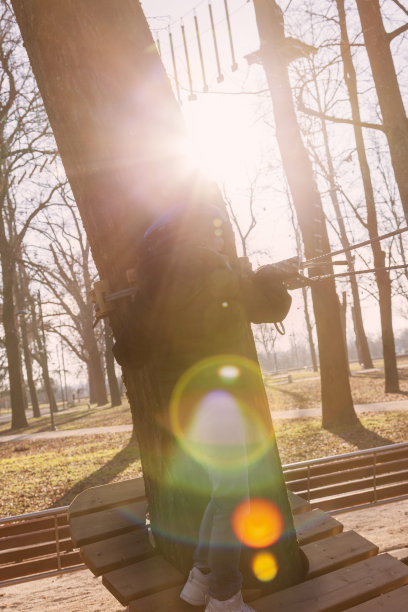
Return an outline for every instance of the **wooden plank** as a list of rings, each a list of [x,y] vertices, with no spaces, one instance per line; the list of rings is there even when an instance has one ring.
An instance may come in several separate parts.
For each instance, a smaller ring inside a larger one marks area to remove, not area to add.
[[[57,555],[49,557],[44,557],[39,559],[28,561],[22,563],[10,564],[0,568],[0,582],[4,581],[54,570],[58,570],[58,564]],[[74,551],[60,556],[61,568],[72,567],[83,564],[79,551]]]
[[[394,590],[361,604],[348,609],[348,612],[398,612],[396,611],[404,612],[408,607],[408,585]]]
[[[70,505],[69,514],[70,519],[91,512],[106,510],[117,506],[130,504],[145,499],[144,478],[136,478],[120,482],[88,488],[77,496]]]
[[[408,565],[408,548],[404,547],[399,549],[389,550],[386,552],[389,554],[400,561]]]
[[[338,496],[351,491],[361,490],[375,487],[374,484],[379,487],[392,483],[403,482],[408,482],[408,471],[404,471],[402,472],[398,472],[373,476],[366,478],[362,478],[359,480],[349,480],[346,482],[341,482],[331,485],[317,488],[312,485],[309,493],[310,499],[314,499],[331,496]],[[303,488],[306,483],[302,482],[302,486],[297,491],[304,495],[307,492]],[[292,488],[292,483],[290,485]]]
[[[88,568],[97,576],[136,562],[153,555],[155,552],[148,539],[147,530],[139,530],[124,534],[98,542],[81,547],[81,555]]]
[[[134,530],[145,526],[147,504],[146,500],[123,506],[72,518],[70,523],[71,527],[71,536],[74,543],[78,547]]]
[[[0,525],[0,549],[2,549],[2,542],[5,538],[33,532],[37,532],[41,530],[54,529],[55,526],[54,517],[46,517],[35,519],[25,520],[17,523],[4,525]],[[57,516],[57,523],[60,527],[68,525],[68,518],[66,513]]]
[[[291,469],[284,470],[284,474],[286,482],[302,478],[307,478],[309,469],[311,476],[324,475],[360,467],[372,465],[373,461],[373,452],[366,455],[344,459],[340,459],[326,463],[321,463],[314,465]],[[377,465],[408,458],[408,446],[399,449],[387,450],[376,453],[376,461]]]
[[[378,553],[378,547],[374,544],[354,531],[346,531],[318,541],[303,545],[302,550],[308,559],[309,567],[307,578],[310,579],[323,574],[374,556]]]
[[[310,505],[308,501],[304,498],[300,496],[289,490],[288,491],[288,496],[291,509],[293,514],[296,514],[305,512],[310,511]]]
[[[373,477],[374,473],[379,477],[386,474],[408,472],[408,458],[400,461],[395,461],[374,466],[370,465],[365,467],[346,470],[342,469],[337,472],[332,472],[328,474],[317,475],[312,475],[308,478],[293,479],[287,482],[288,488],[294,492],[307,490],[307,488],[314,489],[340,483],[358,480]]]
[[[57,548],[55,539],[54,541],[49,543],[23,547],[18,549],[14,548],[0,553],[0,566],[9,563],[17,563],[26,560],[55,553]],[[60,540],[59,545],[60,551],[65,552],[69,552],[73,550],[73,542],[69,537],[68,539]]]
[[[0,550],[8,550],[14,548],[18,548],[36,544],[51,542],[55,542],[55,529],[51,529],[41,530],[34,532],[0,539]],[[58,528],[59,539],[66,539],[70,538],[70,529],[68,525]]]
[[[118,600],[123,605],[127,605],[131,600],[143,597],[159,590],[163,590],[176,585],[180,585],[184,582],[185,578],[176,568],[159,555],[150,558],[114,571],[106,573],[103,577],[102,581],[104,585]]]
[[[294,516],[294,522],[298,540],[301,545],[303,545],[316,540],[322,539],[341,532],[344,529],[341,523],[326,513],[317,508],[309,512],[298,514]]]
[[[257,612],[270,612],[274,610],[281,612],[340,612],[385,592],[408,583],[408,568],[388,555],[382,554],[299,584],[274,594],[259,599],[251,604]]]
[[[327,511],[354,506],[366,503],[372,503],[376,501],[397,497],[408,494],[408,482],[398,483],[399,484],[388,485],[383,487],[377,488],[376,493],[372,490],[357,492],[339,497],[335,497],[327,499],[319,499],[311,501],[311,508],[319,508]]]

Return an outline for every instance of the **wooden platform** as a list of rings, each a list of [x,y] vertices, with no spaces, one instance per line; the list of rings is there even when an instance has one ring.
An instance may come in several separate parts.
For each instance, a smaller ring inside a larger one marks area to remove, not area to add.
[[[299,542],[309,562],[309,572],[304,582],[269,596],[260,597],[260,591],[249,591],[243,595],[257,612],[335,612],[345,610],[360,612],[391,611],[408,609],[408,566],[387,554],[378,555],[378,547],[353,531],[344,532],[341,523],[320,509],[310,509],[309,503],[296,494],[288,492]],[[71,505],[69,513],[72,540],[80,548],[83,560],[94,574],[102,577],[103,583],[122,605],[129,605],[129,612],[184,612],[194,609],[180,600],[179,593],[186,578],[151,547],[145,520],[146,503],[143,478],[91,488],[78,495]]]

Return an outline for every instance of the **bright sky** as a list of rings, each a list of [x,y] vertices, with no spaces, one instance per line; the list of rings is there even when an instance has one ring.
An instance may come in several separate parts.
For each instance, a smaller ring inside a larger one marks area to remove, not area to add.
[[[189,131],[191,156],[226,192],[239,216],[244,228],[248,222],[249,185],[255,185],[256,212],[259,220],[249,245],[255,262],[269,263],[296,255],[295,244],[285,194],[285,182],[279,163],[279,154],[275,141],[271,110],[262,67],[258,65],[249,66],[244,56],[260,48],[252,2],[247,0],[228,0],[234,55],[233,59],[227,25],[224,0],[211,0],[219,60],[218,65],[211,26],[208,0],[142,0],[142,5],[176,94],[181,100],[181,106]],[[292,293],[294,303],[287,319],[287,329],[304,338],[306,334],[300,290]],[[363,303],[369,335],[376,336],[379,332],[378,305],[367,298]],[[205,77],[202,72],[194,16],[197,20],[204,63]],[[169,32],[171,33],[179,87],[177,91]],[[190,88],[197,97],[195,101],[189,100]],[[305,21],[301,29],[308,31],[307,17],[302,17]],[[287,338],[279,341],[283,350],[288,342]],[[231,70],[234,58],[237,64],[237,70]],[[260,95],[242,92],[257,92],[261,90],[266,92]],[[204,79],[209,91],[203,94]],[[263,171],[267,166],[269,171],[267,177]],[[405,325],[405,321],[399,319],[399,325]],[[188,68],[190,68],[191,85],[189,79]],[[185,45],[188,53],[187,65]]]

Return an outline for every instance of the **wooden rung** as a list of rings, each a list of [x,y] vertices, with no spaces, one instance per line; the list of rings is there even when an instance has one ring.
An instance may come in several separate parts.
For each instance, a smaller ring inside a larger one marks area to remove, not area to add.
[[[71,536],[74,543],[78,547],[134,530],[138,528],[145,528],[147,503],[144,501],[136,503],[76,517],[71,519]]]
[[[372,503],[376,501],[397,497],[408,494],[408,481],[396,484],[390,485],[377,488],[375,493],[372,489],[364,491],[360,491],[356,493],[352,493],[339,497],[335,497],[327,499],[320,499],[314,500],[311,503],[312,509],[314,506],[327,511],[354,506],[367,503]]]
[[[301,478],[307,478],[308,474],[312,477],[318,475],[325,475],[330,473],[343,471],[355,468],[372,465],[373,461],[373,454],[362,455],[362,456],[338,460],[327,463],[321,463],[313,465],[309,467],[304,467],[284,470],[285,481],[295,480]],[[408,446],[401,448],[378,452],[376,454],[376,462],[377,466],[393,461],[397,461],[408,457]]]
[[[288,497],[291,509],[293,514],[297,514],[305,512],[310,511],[310,506],[309,502],[302,497],[293,492],[288,489]]]
[[[83,546],[81,549],[81,555],[85,563],[92,572],[97,576],[131,564],[155,554],[154,550],[150,544],[148,537],[147,530],[139,530],[123,534],[103,541]]]
[[[408,585],[394,590],[361,604],[348,609],[348,612],[404,612],[408,606]]]
[[[74,517],[93,512],[106,510],[117,506],[130,504],[145,499],[144,478],[136,478],[120,482],[88,488],[79,494],[70,505],[69,514],[70,519]]]
[[[353,531],[347,531],[321,540],[304,545],[302,549],[308,560],[309,564],[308,579],[339,569],[346,566],[374,556],[378,553],[378,547],[364,537]]]
[[[296,479],[296,474],[291,474],[289,471],[285,476],[286,481],[289,488],[294,491],[299,491],[307,489],[308,484],[311,489],[344,482],[359,480],[373,476],[374,470],[378,476],[387,474],[400,472],[408,470],[408,459],[406,458],[400,460],[382,463],[374,465],[373,461],[367,466],[348,469],[340,468],[335,472],[330,472],[326,474],[314,475],[308,475],[306,474]]]
[[[336,612],[347,609],[385,592],[408,583],[408,568],[388,555],[382,554],[299,584],[274,594],[259,599],[251,604],[257,612],[270,612],[274,610],[281,612]]]
[[[127,605],[130,601],[176,585],[181,585],[185,579],[182,573],[176,569],[160,555],[156,556],[108,573],[104,575],[102,581],[104,586],[119,600],[122,605]]]
[[[408,547],[398,549],[390,550],[387,551],[388,555],[389,554],[400,561],[408,565]]]
[[[0,568],[0,582],[22,577],[27,576],[31,576],[40,573],[57,570],[59,568],[57,556],[53,555],[38,559],[17,563],[9,564]],[[74,551],[64,554],[62,554],[60,558],[60,568],[75,567],[83,564],[82,560],[78,551]]]
[[[353,491],[367,489],[373,489],[374,485],[380,487],[388,484],[401,482],[406,483],[408,480],[408,471],[400,471],[391,473],[368,477],[357,480],[351,480],[321,487],[315,487],[313,482],[310,483],[310,497],[313,499],[339,495]],[[307,482],[301,481],[296,489],[296,483],[291,483],[291,490],[300,492],[304,491],[307,486]],[[347,480],[347,475],[345,474],[343,480]]]
[[[298,541],[302,545],[340,533],[344,529],[341,523],[326,513],[318,509],[311,510],[313,511],[298,514],[294,516],[294,524],[297,534]]]

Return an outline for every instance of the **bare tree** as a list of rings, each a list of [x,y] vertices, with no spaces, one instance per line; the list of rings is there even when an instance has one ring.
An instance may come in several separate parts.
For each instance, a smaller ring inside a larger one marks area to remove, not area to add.
[[[271,95],[274,112],[277,139],[302,234],[305,254],[309,259],[330,251],[330,248],[321,200],[314,177],[311,163],[302,141],[295,111],[287,67],[287,60],[283,13],[277,3],[270,0],[256,0],[254,4],[261,43],[260,52]],[[357,418],[354,410],[348,373],[348,366],[343,339],[339,307],[334,280],[329,279],[313,286],[312,291],[320,358],[323,425],[329,427],[341,424],[355,422]],[[324,274],[332,270],[331,264],[325,263],[315,272]]]

